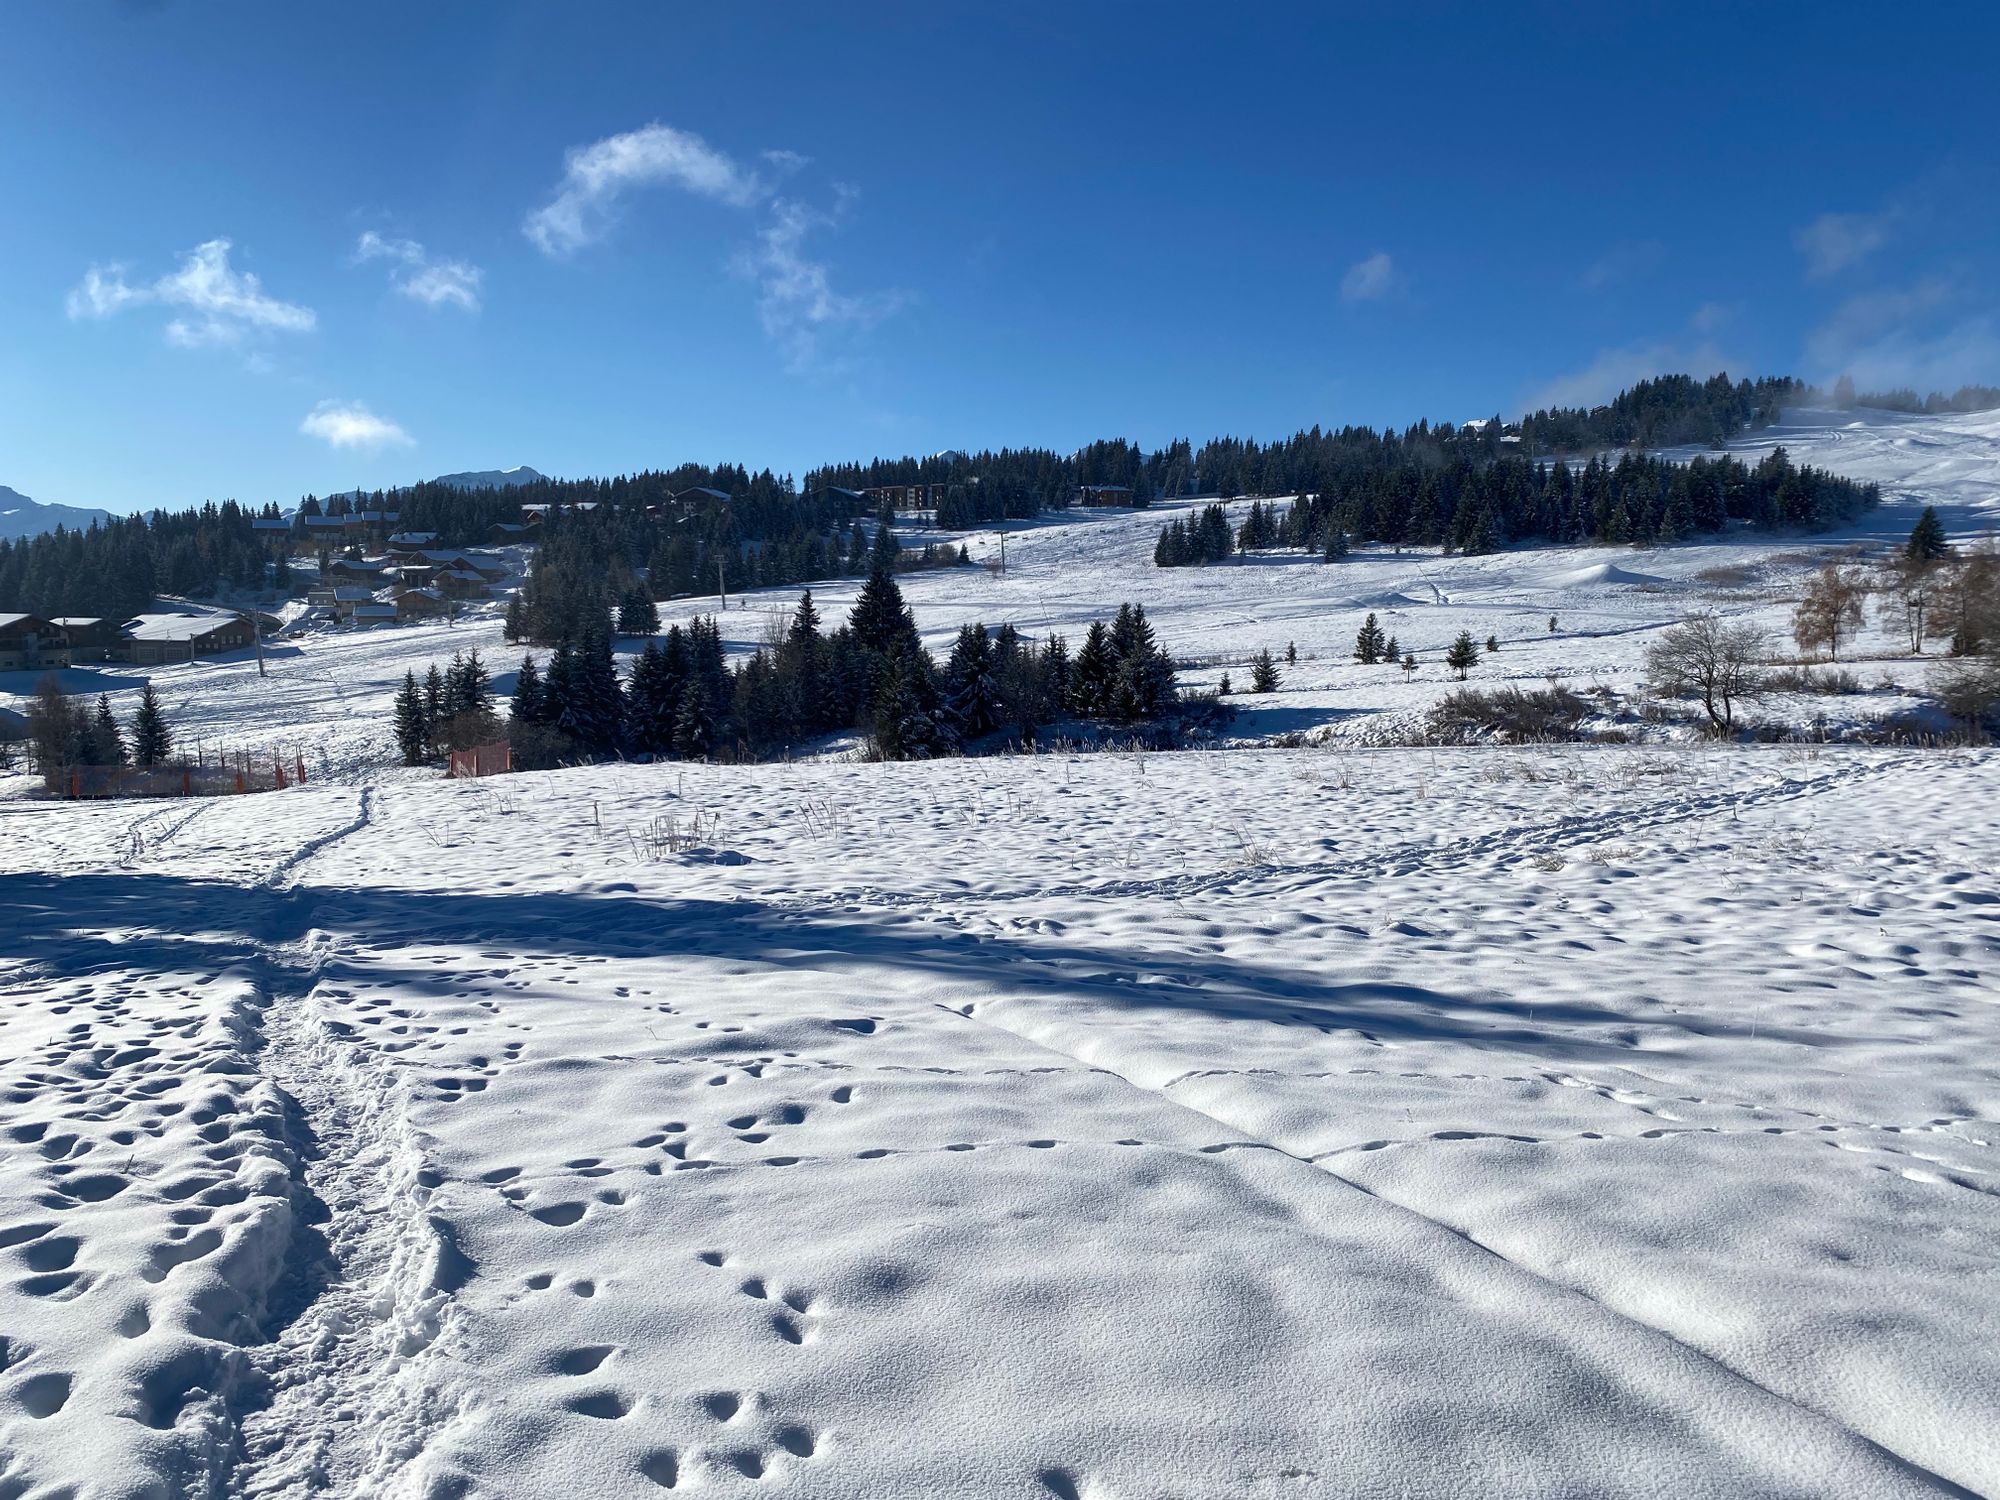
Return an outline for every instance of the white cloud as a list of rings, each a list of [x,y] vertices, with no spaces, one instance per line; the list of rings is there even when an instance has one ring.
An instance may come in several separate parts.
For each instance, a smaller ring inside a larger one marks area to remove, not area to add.
[[[1666,374],[1685,373],[1702,380],[1732,365],[1712,344],[1705,341],[1689,349],[1671,341],[1600,350],[1585,367],[1559,377],[1526,394],[1519,405],[1525,413],[1550,408],[1590,408],[1602,404],[1642,380]]]
[[[759,286],[759,316],[764,329],[784,353],[787,366],[797,374],[822,367],[823,341],[837,330],[867,328],[895,311],[907,300],[899,293],[856,295],[834,291],[827,265],[805,253],[805,239],[813,230],[832,226],[836,219],[788,199],[773,203],[770,222],[758,234],[756,246],[737,258],[737,270],[755,279]],[[842,193],[843,204],[852,197],[852,189]]]
[[[377,415],[360,402],[342,402],[328,399],[322,401],[303,419],[299,430],[303,434],[321,439],[336,448],[370,449],[413,446],[414,439],[395,422]]]
[[[1354,264],[1343,276],[1340,289],[1343,300],[1350,302],[1375,301],[1385,298],[1400,284],[1400,275],[1389,253],[1379,251]]]
[[[219,237],[189,251],[179,269],[152,282],[134,285],[126,280],[124,265],[92,266],[65,302],[71,319],[106,318],[133,306],[154,305],[183,310],[164,327],[167,341],[186,347],[236,343],[250,333],[311,331],[317,324],[313,310],[266,295],[258,276],[232,268],[229,260],[232,242]]]
[[[570,150],[566,155],[564,176],[551,201],[524,220],[523,232],[540,250],[552,257],[562,257],[602,237],[613,220],[619,200],[629,189],[652,185],[675,186],[693,194],[733,206],[748,207],[768,195],[766,185],[731,158],[692,133],[655,123]]]
[[[403,295],[433,307],[451,304],[472,312],[479,311],[483,270],[465,261],[430,258],[422,244],[413,240],[390,238],[370,229],[361,235],[354,255],[357,264],[382,259],[392,263],[390,278],[392,286]]]
[[[1809,377],[1824,384],[1848,374],[1864,391],[1906,387],[1925,393],[1934,390],[1949,391],[1962,384],[1989,381],[2000,367],[2000,321],[1993,306],[1969,298],[1962,288],[1938,277],[1903,288],[1878,291],[1848,299],[1807,336],[1802,366]]]
[[[1892,209],[1877,213],[1826,213],[1794,232],[1794,244],[1805,259],[1808,278],[1823,279],[1862,262],[1887,241],[1896,212]]]

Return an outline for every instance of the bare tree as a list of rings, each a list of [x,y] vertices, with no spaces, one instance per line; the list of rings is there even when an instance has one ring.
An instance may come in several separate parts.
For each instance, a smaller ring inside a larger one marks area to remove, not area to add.
[[[1946,568],[1936,560],[1914,556],[1895,559],[1886,566],[1884,583],[1878,597],[1878,615],[1886,623],[1892,621],[1900,625],[1908,640],[1911,654],[1921,656],[1933,612],[1938,605],[1947,583]]]
[[[1648,650],[1646,660],[1648,680],[1655,690],[1671,696],[1699,696],[1716,731],[1733,729],[1735,703],[1754,696],[1759,689],[1754,669],[1766,646],[1764,634],[1754,626],[1726,621],[1712,613],[1701,613],[1668,628]]]
[[[1837,661],[1840,644],[1861,627],[1867,590],[1866,578],[1859,569],[1844,569],[1830,562],[1810,581],[1793,617],[1793,636],[1803,652],[1826,647],[1832,660]]]

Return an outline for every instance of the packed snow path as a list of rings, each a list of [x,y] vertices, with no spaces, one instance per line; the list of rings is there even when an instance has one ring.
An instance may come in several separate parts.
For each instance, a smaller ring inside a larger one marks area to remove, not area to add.
[[[2000,898],[1991,753],[1555,750],[1064,757],[909,766],[621,767],[469,785],[408,781],[216,802],[172,829],[129,805],[0,810],[0,1496],[509,1496],[780,1492],[812,1497],[2000,1495]]]

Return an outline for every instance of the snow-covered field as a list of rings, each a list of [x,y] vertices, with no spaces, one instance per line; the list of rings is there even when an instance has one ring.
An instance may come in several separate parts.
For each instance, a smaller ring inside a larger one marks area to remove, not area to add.
[[[1683,744],[1443,751],[1370,746],[1445,686],[1342,660],[1364,611],[1432,658],[1460,627],[1504,640],[1479,675],[1634,681],[1646,637],[1703,596],[1778,625],[1796,543],[1152,570],[1157,513],[1082,517],[1011,535],[1008,574],[913,575],[908,591],[933,641],[967,618],[1059,629],[1138,598],[1181,655],[1226,658],[1295,640],[1303,659],[1281,693],[1249,701],[1239,736],[1332,725],[1316,748],[952,760],[923,765],[614,766],[459,785],[371,761],[401,671],[470,642],[508,669],[493,623],[316,638],[272,668],[206,663],[155,674],[185,729],[238,744],[303,742],[331,775],[271,796],[161,805],[0,803],[0,1498],[782,1494],[818,1497],[1770,1496],[2000,1495],[2000,762],[1995,752]],[[2000,514],[2000,418],[1800,422],[1779,436],[1794,454],[1892,487],[1865,540],[1900,536],[1927,500],[1961,538]],[[727,627],[747,645],[778,600],[753,600]]]

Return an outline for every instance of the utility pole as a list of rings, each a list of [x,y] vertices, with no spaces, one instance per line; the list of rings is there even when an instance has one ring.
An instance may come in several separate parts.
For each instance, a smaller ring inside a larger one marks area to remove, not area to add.
[[[716,562],[718,582],[718,594],[720,602],[720,611],[726,612],[728,608],[724,567],[724,560],[719,554]]]
[[[239,611],[239,616],[249,627],[255,648],[258,670],[260,678],[267,677],[266,664],[261,630],[254,610]],[[190,645],[190,660],[193,660],[192,639]]]

